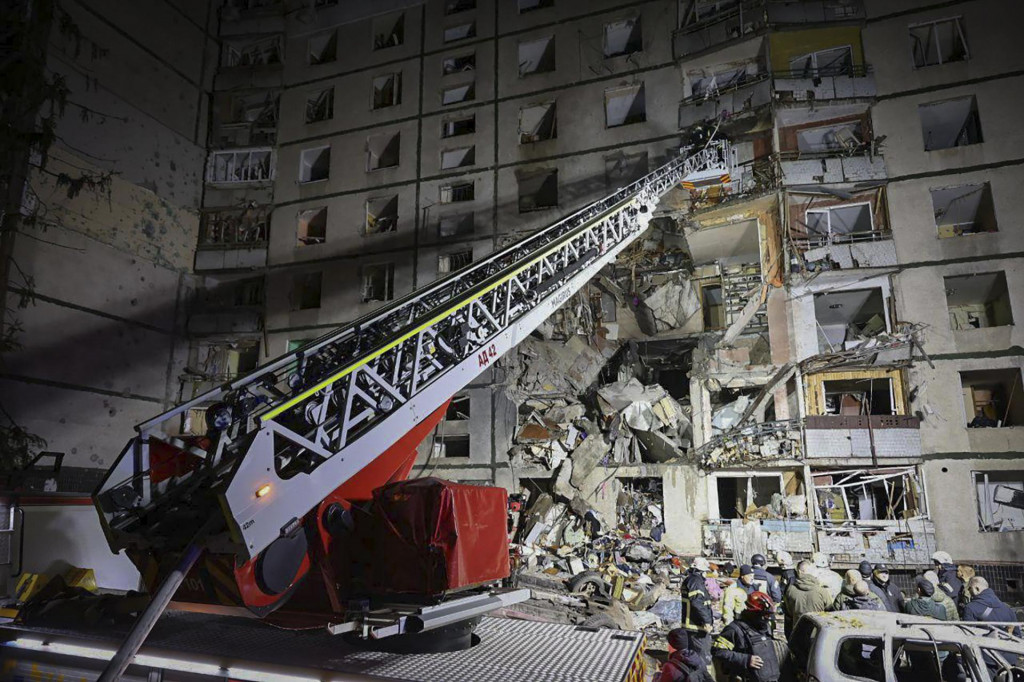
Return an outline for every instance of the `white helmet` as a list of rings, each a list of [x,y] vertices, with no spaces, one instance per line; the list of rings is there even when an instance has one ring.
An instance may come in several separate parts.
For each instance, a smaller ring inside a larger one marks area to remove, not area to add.
[[[776,554],[776,560],[781,568],[791,568],[793,565],[793,559],[790,553],[783,551],[777,551]]]
[[[931,559],[935,562],[942,564],[953,564],[952,556],[948,553],[943,551],[936,551],[931,555]]]
[[[703,573],[710,570],[710,563],[706,557],[700,556],[696,556],[691,563],[691,567]]]
[[[813,563],[815,567],[820,568],[829,568],[829,560],[828,556],[824,553],[820,552],[815,552],[811,558]]]

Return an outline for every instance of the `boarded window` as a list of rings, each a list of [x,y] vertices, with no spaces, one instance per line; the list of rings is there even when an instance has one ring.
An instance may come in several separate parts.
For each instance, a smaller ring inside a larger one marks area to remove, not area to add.
[[[475,133],[475,115],[471,114],[462,117],[447,119],[442,122],[442,137],[446,138]]]
[[[371,136],[367,140],[367,172],[380,169],[398,166],[400,159],[400,133],[384,133]]]
[[[371,198],[366,201],[365,234],[376,234],[396,231],[398,222],[398,195],[386,196],[388,197]]]
[[[333,117],[334,91],[333,87],[314,93],[307,98],[306,111],[306,124],[329,120]]]
[[[475,184],[472,182],[459,182],[446,185],[442,185],[439,189],[440,193],[440,203],[444,204],[471,201],[475,199]]]
[[[982,532],[1003,532],[1024,530],[1024,471],[1019,470],[1003,471],[973,472],[974,482],[977,492],[979,528]]]
[[[476,57],[475,53],[471,53],[464,55],[447,57],[443,59],[442,64],[443,75],[449,75],[462,72],[475,70],[476,66]]]
[[[473,213],[440,216],[438,227],[439,236],[443,238],[448,237],[464,236],[473,234],[475,227],[475,221]]]
[[[438,275],[444,275],[458,270],[472,263],[472,249],[466,249],[447,254],[443,254],[438,257]]]
[[[553,35],[533,40],[520,42],[518,46],[518,65],[520,77],[533,74],[555,71],[555,41]]]
[[[607,189],[611,191],[622,188],[646,175],[649,169],[648,152],[643,152],[628,154],[622,152],[605,157],[605,177]]]
[[[327,215],[327,207],[321,207],[314,209],[306,210],[299,213],[297,231],[297,246],[304,246],[324,243],[326,237]]]
[[[475,163],[475,146],[468,146],[453,149],[443,150],[441,156],[441,170],[470,166]]]
[[[975,96],[969,96],[927,104],[919,105],[918,110],[921,123],[924,147],[926,151],[938,150],[981,143],[983,139]]]
[[[394,273],[394,263],[383,263],[364,266],[362,270],[362,299],[363,303],[374,302],[385,302],[393,299]]]
[[[909,30],[915,68],[966,60],[970,57],[961,17],[948,19],[910,26]]]
[[[972,428],[995,428],[1007,426],[1024,426],[1024,401],[1018,400],[1022,390],[1020,369],[1013,366],[995,369],[960,371],[961,384],[963,392],[964,408],[967,425]]]
[[[475,98],[475,85],[473,82],[447,88],[442,91],[442,105],[448,105],[463,102],[470,101]]]
[[[331,154],[329,146],[303,150],[300,157],[300,168],[299,181],[303,183],[313,182],[325,180],[329,178]]]
[[[517,0],[519,14],[544,8],[553,7],[554,3],[554,0]]]
[[[798,78],[813,78],[835,76],[852,75],[852,48],[847,45],[818,51],[790,60],[791,76]]]
[[[813,238],[819,238],[829,242],[848,241],[873,232],[872,212],[870,203],[857,203],[844,205],[830,206],[825,208],[809,209],[805,212],[805,227]]]
[[[517,177],[519,190],[518,195],[519,212],[522,213],[556,207],[558,203],[558,169],[544,169],[537,171],[517,172]]]
[[[332,62],[337,59],[337,45],[338,41],[337,30],[311,37],[308,43],[308,63],[311,65],[317,65]]]
[[[404,42],[404,14],[394,14],[375,18],[373,25],[373,50],[379,50],[402,45]]]
[[[475,22],[468,22],[446,28],[443,33],[443,43],[449,43],[471,38],[476,36],[476,26]]]
[[[944,277],[944,283],[951,328],[955,330],[962,330],[1013,325],[1013,320],[1009,293],[1004,271],[989,273],[979,273],[967,275]]]
[[[293,310],[315,309],[321,307],[322,277],[322,272],[314,272],[293,275],[293,291],[291,300]]]
[[[520,144],[525,144],[554,139],[557,137],[556,119],[556,105],[554,101],[542,104],[534,105],[520,109],[519,120],[519,138]]]
[[[394,73],[376,77],[373,80],[372,109],[378,109],[393,106],[401,103],[401,73]]]
[[[984,183],[934,189],[930,190],[938,236],[944,238],[998,231],[997,227],[990,184]]]
[[[627,55],[642,51],[642,34],[640,17],[606,24],[604,28],[604,41],[603,52],[605,58],[610,58]]]
[[[605,105],[606,127],[610,128],[642,122],[646,121],[645,93],[644,84],[606,90],[604,94]]]

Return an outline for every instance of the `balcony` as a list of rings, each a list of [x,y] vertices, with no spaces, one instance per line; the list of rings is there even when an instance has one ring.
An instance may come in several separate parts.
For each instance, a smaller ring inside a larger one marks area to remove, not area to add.
[[[736,40],[744,36],[757,34],[767,26],[765,10],[765,0],[746,0],[717,11],[695,7],[685,24],[673,33],[673,55],[677,59],[696,54],[726,42]]]
[[[930,556],[936,549],[934,522],[926,518],[918,517],[906,520],[846,521],[839,525],[828,527],[828,521],[816,521],[818,550],[831,556],[833,564],[856,566],[862,560],[877,563],[926,566],[931,567],[932,563]]]
[[[873,97],[877,93],[872,68],[868,65],[851,64],[835,69],[776,71],[772,74],[775,93],[781,102],[793,102],[861,98]]]
[[[843,183],[883,180],[887,177],[886,167],[883,158],[876,154],[862,154],[850,156],[821,156],[800,152],[783,152],[780,156],[780,162],[783,185],[798,185]]]
[[[265,289],[263,277],[257,277],[226,282],[201,290],[191,307],[187,325],[187,332],[193,336],[205,336],[255,334],[263,330],[263,312]]]
[[[805,417],[805,456],[807,460],[860,458],[865,459],[904,459],[921,457],[920,420],[916,417],[893,415],[848,416],[840,415],[820,415]]]
[[[734,117],[752,111],[771,102],[772,96],[771,84],[766,73],[750,76],[745,76],[742,81],[723,88],[712,87],[684,99],[680,102],[679,113],[679,129],[685,129],[701,121],[723,117]]]
[[[203,216],[196,256],[195,269],[199,271],[245,269],[265,266],[267,257],[269,221],[269,207],[256,207],[205,212]]]
[[[271,147],[215,151],[211,153],[207,164],[206,183],[218,185],[241,185],[270,183],[274,178],[276,155]]]
[[[277,32],[282,32],[285,28],[285,16],[287,8],[284,0],[228,0],[221,10],[221,30],[223,36]]]
[[[804,0],[800,2],[793,2],[785,0],[781,2],[771,1],[766,4],[766,10],[769,23],[773,25],[786,24],[808,24],[827,23],[862,20],[867,18],[862,0],[847,0],[843,2],[835,2],[835,0]]]

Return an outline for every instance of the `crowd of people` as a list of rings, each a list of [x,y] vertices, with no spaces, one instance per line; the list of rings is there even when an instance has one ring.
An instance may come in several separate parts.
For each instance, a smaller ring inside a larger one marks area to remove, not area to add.
[[[714,663],[732,680],[747,682],[779,682],[786,662],[780,659],[775,630],[776,618],[781,615],[786,640],[791,636],[792,628],[802,615],[815,612],[868,610],[910,614],[945,621],[956,620],[1001,623],[1017,622],[1016,613],[993,592],[986,579],[976,574],[971,566],[955,565],[949,553],[940,550],[932,555],[934,568],[915,577],[913,595],[906,595],[891,581],[888,566],[865,561],[841,575],[830,568],[828,556],[820,552],[794,565],[791,555],[780,551],[776,556],[781,572],[778,578],[767,570],[767,558],[759,553],[751,557],[750,564],[714,566],[704,557],[695,558],[686,574],[682,589],[682,626],[668,633],[669,658],[660,672],[659,682],[713,682],[709,667]]]

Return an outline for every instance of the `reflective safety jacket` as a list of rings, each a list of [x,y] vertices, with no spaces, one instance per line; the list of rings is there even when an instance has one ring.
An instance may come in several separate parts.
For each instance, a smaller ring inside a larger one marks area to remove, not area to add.
[[[704,576],[698,571],[691,568],[687,573],[681,589],[682,615],[682,624],[684,628],[694,631],[704,631],[714,623],[713,614],[710,604],[711,600],[705,584]]]

